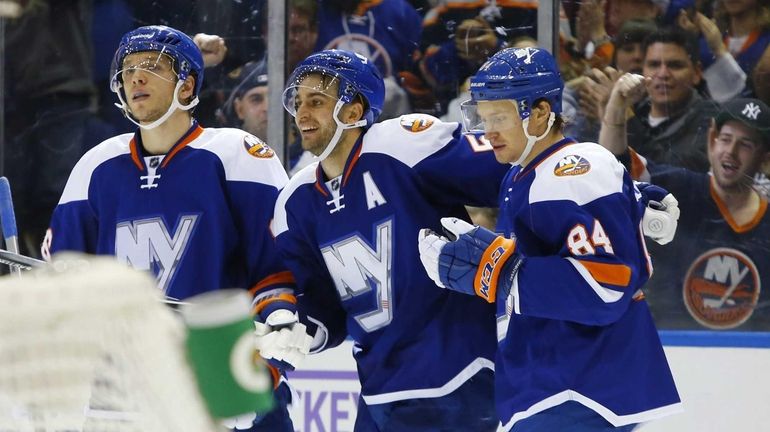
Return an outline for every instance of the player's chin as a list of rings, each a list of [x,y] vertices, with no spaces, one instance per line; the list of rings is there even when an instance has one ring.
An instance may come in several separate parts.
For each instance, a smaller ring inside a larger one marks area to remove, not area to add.
[[[509,163],[514,161],[515,159],[511,154],[511,153],[504,145],[499,147],[493,147],[494,156],[498,162],[503,163]]]

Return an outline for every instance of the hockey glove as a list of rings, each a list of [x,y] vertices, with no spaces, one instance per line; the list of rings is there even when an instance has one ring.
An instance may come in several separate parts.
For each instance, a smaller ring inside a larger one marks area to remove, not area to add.
[[[666,190],[658,186],[642,182],[635,182],[636,187],[641,193],[643,202],[646,206],[642,221],[642,226],[644,235],[652,239],[658,243],[664,245],[672,241],[675,235],[680,212],[676,198]]]
[[[306,331],[306,326],[298,321],[297,314],[280,308],[269,315],[265,323],[255,321],[256,346],[262,357],[266,359],[273,366],[283,370],[294,370],[309,352],[313,338]]]
[[[475,226],[456,218],[442,218],[441,223],[451,240],[426,229],[421,230],[418,239],[418,246],[422,263],[428,274],[439,286],[470,295],[477,295],[490,303],[495,303],[497,289],[508,292],[521,261],[520,257],[515,251],[515,240],[504,238],[484,228]]]

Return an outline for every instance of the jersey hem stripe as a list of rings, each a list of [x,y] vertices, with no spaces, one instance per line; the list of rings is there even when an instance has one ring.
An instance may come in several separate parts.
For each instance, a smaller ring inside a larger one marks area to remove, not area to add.
[[[683,411],[683,406],[681,402],[663,406],[640,412],[626,415],[618,415],[613,412],[599,403],[573,390],[566,390],[537,402],[525,411],[515,413],[507,423],[498,427],[498,432],[509,432],[516,422],[523,420],[536,414],[569,401],[575,401],[592,410],[601,416],[615,427],[631,424],[640,423],[657,419],[674,414],[678,413]]]
[[[424,389],[406,390],[375,395],[362,395],[362,397],[368,405],[373,405],[393,402],[407,399],[428,398],[433,398],[445,396],[456,390],[468,380],[483,369],[487,368],[494,371],[494,363],[487,359],[479,357],[474,360],[457,375],[441,387],[436,388]]]

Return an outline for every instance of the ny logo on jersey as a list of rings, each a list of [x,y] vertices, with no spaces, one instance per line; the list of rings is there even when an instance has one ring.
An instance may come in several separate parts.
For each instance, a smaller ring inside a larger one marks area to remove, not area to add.
[[[137,269],[152,271],[156,274],[159,288],[166,291],[178,267],[192,236],[198,215],[185,215],[180,217],[172,237],[165,223],[160,217],[120,223],[116,226],[115,249],[115,254],[118,260],[126,263]]]
[[[372,310],[356,315],[355,319],[365,331],[372,332],[387,325],[391,322],[393,314],[391,307],[392,292],[391,279],[392,253],[392,238],[393,222],[389,219],[375,227],[376,242],[375,247],[371,247],[367,241],[358,235],[354,235],[322,248],[321,253],[342,301],[374,292]]]

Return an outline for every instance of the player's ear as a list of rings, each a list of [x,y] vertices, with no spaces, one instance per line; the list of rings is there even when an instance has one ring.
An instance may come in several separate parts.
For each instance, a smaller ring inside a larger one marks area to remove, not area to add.
[[[345,114],[345,119],[346,123],[353,123],[361,119],[363,116],[364,107],[363,102],[360,98],[356,98],[354,101],[348,104],[347,111]]]
[[[180,88],[179,95],[179,99],[185,104],[189,103],[192,99],[195,86],[195,76],[188,76],[185,80]]]
[[[550,104],[545,100],[540,100],[532,107],[531,112],[535,125],[539,127],[539,126],[543,125],[543,130],[549,119],[551,111]]]

